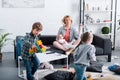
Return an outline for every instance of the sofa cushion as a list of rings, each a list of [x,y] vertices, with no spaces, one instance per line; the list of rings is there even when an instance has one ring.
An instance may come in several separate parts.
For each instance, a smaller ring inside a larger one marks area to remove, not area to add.
[[[98,55],[103,55],[103,48],[101,48],[97,46],[95,46],[96,50],[95,54]]]
[[[38,38],[41,39],[44,45],[52,45],[54,43],[52,42],[56,40],[56,35],[43,35]]]
[[[48,50],[52,51],[63,54],[66,53],[64,51],[57,48],[52,45],[48,45],[50,46],[50,50],[49,48]]]

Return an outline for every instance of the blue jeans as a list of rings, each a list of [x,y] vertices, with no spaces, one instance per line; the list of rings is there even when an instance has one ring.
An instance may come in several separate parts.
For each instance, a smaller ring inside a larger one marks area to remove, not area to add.
[[[76,72],[76,80],[87,80],[85,73],[86,71],[87,66],[85,65],[76,64],[75,63],[74,68]]]
[[[34,76],[33,76],[36,71],[38,68],[40,63],[37,57],[35,56],[30,59],[32,60],[27,60],[23,59],[24,64],[25,64],[27,75],[27,80],[34,80]]]

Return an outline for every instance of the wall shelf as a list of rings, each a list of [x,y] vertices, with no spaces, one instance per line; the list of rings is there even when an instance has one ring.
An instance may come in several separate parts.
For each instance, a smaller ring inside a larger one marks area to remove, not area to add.
[[[102,22],[98,23],[97,22],[93,23],[86,23],[86,25],[101,25],[112,24],[114,22]]]
[[[114,10],[114,9],[116,5],[115,1],[113,0],[105,0],[101,2],[101,0],[96,0],[98,1],[94,0],[80,0],[80,23],[81,23],[88,29],[84,29],[83,32],[86,30],[90,31],[94,34],[97,34],[102,35],[101,29],[103,28],[101,27],[107,26],[110,28],[110,33],[109,35],[113,45],[113,49],[115,46],[115,26],[117,26],[113,24],[115,24],[115,20],[114,19],[116,14]],[[100,27],[98,27],[99,25]]]
[[[83,11],[86,13],[107,13],[113,11],[111,10],[98,10],[100,11],[96,10],[93,11],[91,10],[87,11]]]

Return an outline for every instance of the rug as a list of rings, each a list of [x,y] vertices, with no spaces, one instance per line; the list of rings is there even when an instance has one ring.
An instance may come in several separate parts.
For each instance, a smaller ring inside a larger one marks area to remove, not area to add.
[[[104,79],[104,80],[120,80],[120,75],[115,74],[114,72],[110,71],[107,66],[104,66],[102,67],[102,73],[97,73],[97,72],[86,72],[90,74],[92,78],[94,78],[94,80],[103,80],[102,77],[105,77],[106,79]],[[113,78],[110,79],[111,75]],[[109,79],[107,79],[109,77]],[[101,79],[100,79],[101,78]]]
[[[46,80],[43,78],[47,75],[52,73],[56,71],[54,68],[54,70],[48,69],[40,69],[39,71],[38,69],[34,76],[36,78],[34,79],[41,80]],[[23,77],[24,75],[23,79],[26,80],[27,80],[26,77],[26,70],[23,70]]]
[[[103,72],[102,73],[92,72],[88,72],[88,71],[85,73],[92,75],[90,76],[94,79],[92,80],[120,80],[120,75],[113,74],[115,73],[110,71],[111,70],[108,70],[107,66],[103,66],[102,69]],[[34,77],[38,80],[45,80],[44,77],[49,74],[55,72],[57,70],[66,70],[64,69],[60,69],[62,68],[58,69],[52,69],[54,70],[47,69],[43,69],[37,70],[37,71],[34,76],[36,76]],[[26,70],[23,70],[24,80],[28,80],[26,78]],[[111,77],[111,78],[110,79],[110,77]]]

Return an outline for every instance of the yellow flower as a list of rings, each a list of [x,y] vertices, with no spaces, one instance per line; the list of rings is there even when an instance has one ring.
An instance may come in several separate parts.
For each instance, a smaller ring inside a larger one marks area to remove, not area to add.
[[[32,50],[31,48],[29,51],[30,54],[33,54],[34,52],[33,48]]]
[[[42,45],[42,41],[40,40],[38,40],[37,43],[38,45]]]
[[[42,52],[46,52],[46,48],[41,48],[41,52],[44,53]]]

